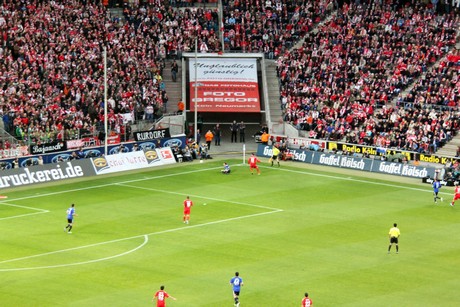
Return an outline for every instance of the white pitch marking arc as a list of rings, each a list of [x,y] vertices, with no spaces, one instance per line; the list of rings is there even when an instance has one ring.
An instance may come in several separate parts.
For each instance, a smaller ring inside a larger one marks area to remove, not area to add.
[[[32,267],[16,268],[6,269],[0,269],[0,272],[19,271],[31,270],[44,269],[56,268],[73,266],[99,262],[116,258],[121,257],[134,252],[141,248],[147,244],[149,240],[148,235],[144,235],[144,240],[142,244],[128,251],[115,255],[97,259],[79,262],[64,264],[46,266]],[[80,249],[89,247],[111,243],[117,241],[122,241],[120,240],[109,241],[100,243],[73,248],[52,252],[25,257],[13,259],[5,261],[0,262],[0,263],[4,263],[16,261],[44,256],[52,254],[60,253],[72,250]]]
[[[31,270],[38,269],[46,269],[80,265],[91,263],[100,262],[106,260],[112,259],[118,257],[131,253],[139,249],[145,245],[148,240],[148,236],[158,235],[168,233],[174,232],[187,229],[191,229],[201,227],[237,220],[254,217],[275,213],[283,211],[281,210],[277,210],[275,211],[270,211],[253,214],[225,219],[201,224],[191,225],[156,232],[113,240],[77,247],[55,251],[46,253],[23,257],[8,260],[0,261],[0,264],[7,263],[34,258],[75,250],[91,247],[107,244],[144,237],[145,238],[144,243],[132,250],[118,255],[82,262],[49,266],[34,267],[24,268],[18,268],[4,269],[0,268],[0,272],[17,271]]]

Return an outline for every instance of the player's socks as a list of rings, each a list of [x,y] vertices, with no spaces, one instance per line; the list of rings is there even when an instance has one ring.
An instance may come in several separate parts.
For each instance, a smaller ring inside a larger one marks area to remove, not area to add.
[[[67,231],[71,232],[72,228],[72,226],[69,226],[69,230]]]

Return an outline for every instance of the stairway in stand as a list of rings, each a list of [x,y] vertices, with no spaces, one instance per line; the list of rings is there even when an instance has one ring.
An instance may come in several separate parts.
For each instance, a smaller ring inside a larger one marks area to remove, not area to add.
[[[177,110],[177,104],[182,98],[182,75],[181,62],[180,60],[176,60],[178,67],[177,77],[175,83],[172,79],[171,66],[174,60],[171,59],[166,60],[166,65],[163,71],[163,81],[165,85],[167,96],[168,94],[168,101],[167,105],[166,114],[171,113],[175,113]]]

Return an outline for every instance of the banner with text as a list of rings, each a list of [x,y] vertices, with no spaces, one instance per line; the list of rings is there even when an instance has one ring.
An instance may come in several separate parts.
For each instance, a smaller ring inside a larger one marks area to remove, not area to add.
[[[194,58],[189,60],[190,99],[190,110],[193,111],[197,102],[197,112],[238,112],[253,113],[260,112],[260,102],[257,72],[257,60],[246,58],[200,58],[195,62]],[[195,98],[195,82],[197,87],[197,94]]]
[[[34,165],[22,168],[6,169],[1,171],[0,176],[0,188],[9,188],[22,186],[26,186],[34,184],[54,182],[68,179],[72,179],[96,175],[94,171],[91,167],[89,160],[83,159],[85,160],[80,160],[42,165]]]
[[[141,151],[128,152],[126,153],[122,152],[117,154],[92,158],[91,159],[95,171],[97,175],[112,173],[145,168],[150,167],[177,163],[170,147],[164,147],[166,148],[145,149]]]
[[[171,136],[170,133],[169,128],[165,128],[163,129],[151,130],[145,131],[141,131],[133,132],[133,134],[135,141],[146,141],[160,139],[168,138]]]
[[[288,151],[292,156],[294,161],[298,161],[308,163],[320,165],[352,169],[363,171],[382,173],[386,174],[419,178],[432,177],[435,175],[436,169],[433,167],[425,167],[406,164],[352,156],[332,154],[322,152],[301,150],[302,149],[288,149]],[[262,145],[258,145],[257,156],[272,157],[272,146]]]

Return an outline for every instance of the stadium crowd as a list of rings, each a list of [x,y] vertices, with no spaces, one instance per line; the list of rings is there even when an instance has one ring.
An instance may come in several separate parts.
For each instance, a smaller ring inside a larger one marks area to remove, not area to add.
[[[285,52],[317,24],[330,14],[334,7],[333,0],[305,1],[295,0],[291,1],[271,0],[264,1],[254,0],[224,0],[223,4],[225,7],[223,19],[224,21],[224,27],[223,31],[225,50],[241,52],[257,52],[264,53],[267,58],[271,59],[276,58]]]
[[[280,101],[284,116],[284,120],[293,124],[299,129],[308,130],[311,138],[338,140],[354,143],[397,148],[422,152],[433,152],[456,133],[459,120],[456,109],[439,110],[435,109],[394,107],[389,103],[413,82],[424,74],[438,60],[446,55],[455,46],[460,17],[455,14],[447,14],[437,15],[430,6],[419,4],[412,6],[402,6],[397,10],[385,2],[374,2],[371,6],[364,4],[355,4],[345,5],[329,20],[305,36],[305,41],[301,47],[281,55],[277,61],[277,69],[280,80],[281,94]],[[452,68],[452,80],[457,80],[458,63],[447,61]],[[454,97],[450,104],[458,103],[458,95]]]
[[[99,0],[72,1],[36,1],[2,2],[0,16],[1,47],[0,52],[0,105],[5,129],[19,140],[25,140],[29,143],[44,143],[56,140],[71,139],[83,134],[95,134],[103,127],[104,101],[103,47],[107,45],[108,115],[109,129],[123,135],[126,124],[125,113],[151,120],[160,115],[168,98],[162,77],[166,57],[180,50],[189,51],[196,34],[199,38],[201,50],[217,50],[217,14],[212,10],[197,9],[174,10],[170,7],[154,5],[135,7],[126,6],[124,12],[125,20],[111,17]]]

